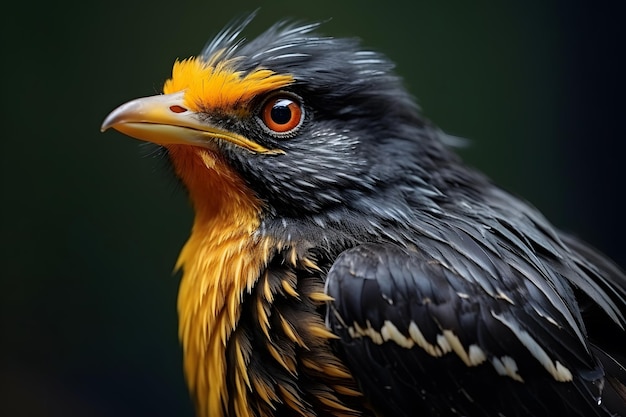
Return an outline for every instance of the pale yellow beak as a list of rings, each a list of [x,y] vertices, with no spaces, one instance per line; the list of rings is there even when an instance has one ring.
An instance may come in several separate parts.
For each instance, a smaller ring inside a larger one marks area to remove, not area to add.
[[[125,134],[134,138],[163,145],[169,145],[176,144],[209,147],[214,145],[215,140],[222,140],[230,142],[254,153],[271,154],[285,153],[278,149],[269,149],[236,133],[224,130],[203,122],[196,112],[190,110],[185,106],[183,98],[185,92],[176,93],[152,96],[136,99],[119,106],[108,115],[101,126],[101,131],[105,131],[111,127]]]

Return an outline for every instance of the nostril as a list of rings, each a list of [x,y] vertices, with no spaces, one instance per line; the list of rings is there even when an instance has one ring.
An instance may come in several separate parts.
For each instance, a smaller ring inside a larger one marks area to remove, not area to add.
[[[169,107],[170,110],[175,113],[183,113],[187,111],[187,109],[181,106],[177,105],[173,105]]]

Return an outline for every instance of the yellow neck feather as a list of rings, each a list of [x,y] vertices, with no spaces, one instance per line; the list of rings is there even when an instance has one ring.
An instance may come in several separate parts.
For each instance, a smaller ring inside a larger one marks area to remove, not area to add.
[[[220,417],[229,395],[226,384],[226,344],[239,318],[241,301],[244,293],[252,288],[267,263],[271,252],[269,242],[253,238],[253,233],[258,228],[261,203],[232,170],[217,154],[205,149],[196,148],[170,147],[170,154],[176,170],[190,192],[196,215],[191,234],[180,255],[177,266],[184,270],[178,296],[179,334],[183,346],[185,373],[190,390],[195,395],[198,415]]]

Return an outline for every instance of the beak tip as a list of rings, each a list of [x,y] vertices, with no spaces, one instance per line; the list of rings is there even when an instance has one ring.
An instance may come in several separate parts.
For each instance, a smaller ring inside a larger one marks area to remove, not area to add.
[[[117,109],[116,109],[107,116],[102,123],[101,127],[100,128],[100,132],[104,132],[112,127],[119,122],[117,114],[118,113]]]

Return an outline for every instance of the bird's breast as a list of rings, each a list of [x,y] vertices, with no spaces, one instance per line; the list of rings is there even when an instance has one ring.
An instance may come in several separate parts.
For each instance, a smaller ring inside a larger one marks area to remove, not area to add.
[[[354,415],[353,407],[362,399],[349,371],[333,351],[331,344],[336,337],[325,325],[322,313],[329,298],[324,292],[323,276],[312,259],[298,257],[295,251],[270,238],[253,240],[235,236],[226,239],[210,238],[210,232],[195,229],[181,254],[184,272],[179,295],[180,334],[184,352],[185,373],[200,416],[273,416],[279,411],[297,415],[327,415],[340,416]]]
[[[219,236],[215,236],[217,231],[195,225],[190,238],[182,250],[179,260],[183,273],[178,296],[179,334],[183,346],[185,374],[191,391],[195,394],[199,415],[220,416],[222,403],[229,395],[225,379],[226,371],[226,347],[239,320],[241,312],[241,302],[243,295],[252,288],[258,280],[271,251],[269,242],[253,242],[249,236],[233,233],[224,237],[222,229]],[[241,374],[238,378],[246,378]]]

